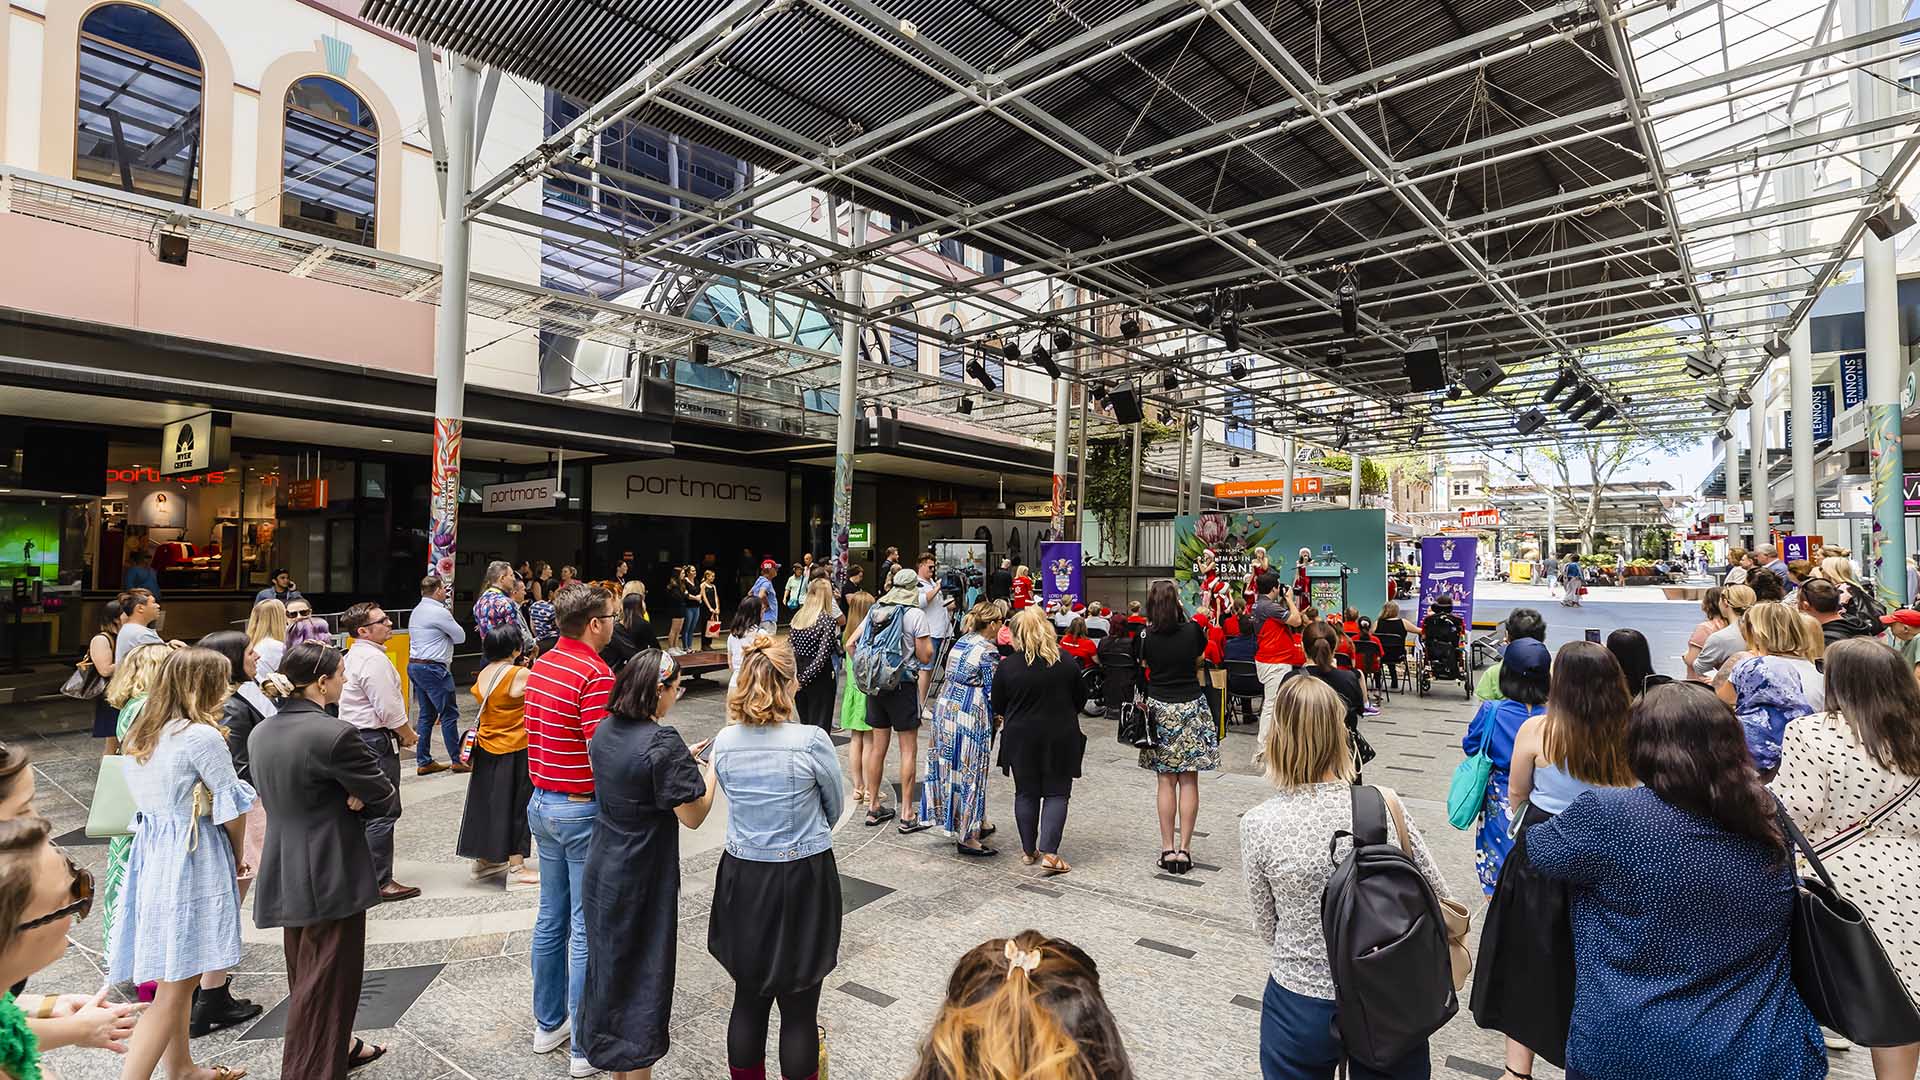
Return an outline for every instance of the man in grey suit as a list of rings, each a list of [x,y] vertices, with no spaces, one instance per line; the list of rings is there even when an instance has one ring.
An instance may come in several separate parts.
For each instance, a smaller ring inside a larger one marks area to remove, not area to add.
[[[262,928],[282,927],[290,991],[289,1014],[299,1021],[290,1025],[284,1042],[282,1076],[286,1080],[342,1080],[350,1068],[371,1062],[387,1052],[351,1036],[364,972],[365,912],[382,901],[362,816],[396,815],[399,793],[356,728],[326,711],[338,702],[346,679],[340,652],[314,641],[287,651],[278,669],[292,687],[275,715],[255,727],[248,739],[250,770],[269,822],[254,889],[256,924]]]

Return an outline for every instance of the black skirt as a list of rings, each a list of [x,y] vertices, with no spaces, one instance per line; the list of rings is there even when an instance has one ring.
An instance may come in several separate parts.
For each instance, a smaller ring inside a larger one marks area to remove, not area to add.
[[[819,986],[837,964],[842,921],[842,890],[832,849],[802,859],[777,862],[749,861],[723,853],[717,871],[709,929],[708,950],[742,990],[766,999]]]
[[[472,766],[456,848],[457,856],[501,863],[516,855],[525,858],[532,850],[527,808],[533,792],[528,769],[528,754],[525,748],[503,756],[489,753],[476,743],[472,751]]]
[[[1528,805],[1520,833],[1505,860],[1485,916],[1474,971],[1470,1008],[1478,1027],[1500,1031],[1557,1066],[1564,1067],[1574,992],[1574,955],[1566,884],[1535,871],[1527,855],[1527,829],[1553,816]]]
[[[119,710],[109,704],[103,694],[94,700],[94,711],[92,725],[92,737],[101,739],[117,737],[117,725]]]
[[[836,684],[830,668],[812,682],[800,687],[796,695],[796,713],[799,721],[831,732],[839,703]]]

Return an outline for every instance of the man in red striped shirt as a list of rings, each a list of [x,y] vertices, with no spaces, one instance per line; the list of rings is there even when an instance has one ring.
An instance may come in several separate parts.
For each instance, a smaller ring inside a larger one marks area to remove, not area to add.
[[[534,790],[527,816],[540,856],[540,901],[531,944],[535,1053],[548,1053],[569,1039],[583,989],[587,948],[581,882],[597,812],[588,744],[599,723],[607,716],[614,675],[598,654],[611,640],[617,608],[609,590],[575,581],[559,589],[552,598],[560,640],[534,663],[527,681],[524,712],[528,741],[528,769]],[[572,1076],[589,1076],[593,1071],[576,1047],[570,1069]]]

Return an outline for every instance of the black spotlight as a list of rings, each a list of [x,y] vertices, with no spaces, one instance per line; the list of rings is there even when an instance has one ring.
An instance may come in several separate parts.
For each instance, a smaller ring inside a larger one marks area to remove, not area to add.
[[[970,415],[974,407],[974,403],[971,397],[963,396],[959,403],[958,410],[961,415]]]
[[[1228,460],[1229,467],[1237,469],[1240,465],[1241,461],[1237,454],[1231,454]]]
[[[1163,373],[1161,383],[1163,390],[1170,393],[1178,390],[1180,386],[1180,382],[1178,374],[1171,369]]]
[[[1237,316],[1230,310],[1223,316],[1221,324],[1222,338],[1228,350],[1238,350],[1240,346],[1240,334]]]
[[[1545,424],[1547,417],[1537,406],[1529,409],[1515,420],[1515,427],[1518,433],[1522,435],[1531,434]]]
[[[1342,276],[1337,292],[1338,301],[1344,335],[1349,338],[1356,338],[1359,332],[1357,292],[1350,273]]]
[[[1104,401],[1108,395],[1110,387],[1108,383],[1104,381],[1096,381],[1091,384],[1090,388],[1094,399]]]
[[[1559,402],[1559,410],[1563,413],[1568,413],[1586,397],[1593,392],[1584,384],[1576,384],[1571,392]]]
[[[1747,409],[1753,407],[1753,400],[1750,394],[1747,390],[1743,389],[1738,391],[1734,399],[1734,407],[1737,409]]]
[[[1061,378],[1063,373],[1061,367],[1054,359],[1044,344],[1037,343],[1030,357],[1034,363],[1047,372],[1051,379],[1057,380]]]
[[[1613,420],[1618,414],[1617,410],[1612,404],[1605,404],[1593,416],[1586,421],[1585,426],[1588,430],[1595,430]]]
[[[966,362],[965,371],[989,391],[997,390],[997,385],[980,359],[976,357]]]
[[[1343,426],[1338,431],[1335,437],[1334,443],[1335,449],[1343,449],[1348,446],[1350,438],[1350,430]]]
[[[1022,351],[1016,338],[1010,337],[1003,343],[1001,351],[1004,358],[1009,364],[1017,364],[1021,361]]]
[[[1344,364],[1346,357],[1345,350],[1338,346],[1330,346],[1327,351],[1325,357],[1325,363],[1328,368],[1338,368]]]
[[[1130,312],[1122,316],[1119,325],[1119,329],[1123,338],[1130,341],[1138,337],[1141,330],[1141,325],[1137,314]]]
[[[1558,373],[1555,380],[1549,388],[1542,393],[1540,400],[1544,403],[1552,403],[1559,395],[1575,385],[1577,377],[1572,369],[1563,367]]]
[[[1229,362],[1228,373],[1231,378],[1237,380],[1242,380],[1247,376],[1248,372],[1247,364],[1242,360],[1236,359]]]
[[[1446,391],[1446,396],[1449,401],[1456,401],[1462,396],[1464,392],[1461,386],[1457,384],[1450,384]]]
[[[1913,226],[1916,220],[1914,214],[1897,197],[1890,200],[1865,221],[1867,226],[1879,240],[1887,240]]]
[[[1073,346],[1073,340],[1071,334],[1064,328],[1055,328],[1052,332],[1052,341],[1055,352],[1064,355],[1070,352]]]
[[[1198,303],[1193,309],[1196,321],[1201,325],[1207,327],[1213,327],[1217,314],[1212,297]]]
[[[1730,443],[1733,439],[1733,435],[1731,429],[1724,427],[1716,433],[1716,439],[1724,443]]]
[[[1598,393],[1594,393],[1585,398],[1581,403],[1568,414],[1568,419],[1574,423],[1579,423],[1587,414],[1595,409],[1603,402]]]

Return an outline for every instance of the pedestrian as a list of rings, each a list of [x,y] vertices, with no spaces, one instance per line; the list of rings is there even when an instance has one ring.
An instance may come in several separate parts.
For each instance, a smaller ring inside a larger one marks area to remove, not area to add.
[[[873,736],[873,729],[867,720],[867,698],[856,683],[854,676],[854,647],[875,599],[871,594],[861,590],[845,596],[845,629],[841,644],[844,656],[839,725],[849,736],[848,753],[849,768],[852,773],[854,806],[863,809],[871,804],[872,791],[864,786],[868,743]]]
[[[717,781],[729,804],[727,836],[716,873],[708,932],[708,950],[736,983],[727,1034],[727,1062],[733,1078],[764,1077],[769,1014],[776,1002],[780,1010],[779,1070],[783,1077],[800,1080],[819,1072],[820,1045],[817,1015],[822,982],[837,964],[842,922],[841,882],[832,848],[832,829],[843,808],[845,784],[829,734],[811,725],[794,723],[792,650],[770,635],[754,639],[726,699],[729,724],[713,739],[712,756]]]
[[[844,623],[846,610],[850,605],[851,596],[865,590],[863,567],[858,562],[848,566],[844,585],[837,591]]]
[[[769,633],[777,626],[779,607],[779,592],[773,581],[779,570],[779,564],[769,557],[761,562],[758,575],[753,580],[745,595],[759,601],[759,621]]]
[[[473,617],[476,636],[483,638],[487,632],[497,626],[521,621],[517,606],[511,596],[512,582],[516,575],[511,565],[503,560],[494,560],[487,565],[482,592],[474,600]]]
[[[1920,678],[1920,612],[1910,608],[1902,608],[1881,617],[1881,623],[1887,627],[1888,637],[1887,644],[1903,657],[1916,672],[1916,676]]]
[[[545,1054],[567,1042],[577,1022],[585,976],[587,942],[584,919],[583,877],[598,812],[589,744],[606,715],[614,675],[598,654],[611,640],[616,613],[613,594],[605,588],[575,582],[559,587],[554,595],[559,641],[535,661],[526,684],[524,717],[528,741],[528,769],[534,791],[527,810],[530,829],[538,843],[540,898],[530,949],[533,978],[534,1053]],[[594,1073],[580,1046],[574,1046],[568,1068],[575,1077]]]
[[[989,576],[986,587],[987,599],[992,600],[1004,600],[1011,601],[1014,573],[1012,561],[1008,558],[1002,558],[997,569]]]
[[[1551,656],[1543,644],[1529,638],[1511,644],[1502,659],[1501,700],[1484,702],[1476,712],[1461,743],[1467,756],[1485,752],[1492,764],[1481,800],[1480,824],[1476,836],[1476,872],[1486,896],[1494,893],[1501,867],[1512,845],[1509,806],[1509,782],[1515,738],[1526,721],[1543,713],[1551,690]]]
[[[1544,616],[1535,608],[1515,608],[1502,623],[1503,635],[1507,643],[1526,638],[1545,643],[1547,628]],[[1482,675],[1475,687],[1474,695],[1480,702],[1500,700],[1499,681],[1502,666],[1500,660],[1495,660]]]
[[[174,650],[165,644],[152,643],[137,648],[120,658],[103,697],[118,710],[115,724],[116,738],[122,743],[143,709],[165,661]],[[113,943],[112,930],[118,914],[117,901],[126,877],[126,870],[133,843],[132,834],[113,836],[108,843],[106,866],[101,879],[102,898],[101,923],[104,953],[110,954]]]
[[[1705,590],[1701,602],[1703,618],[1691,631],[1682,659],[1686,680],[1702,682],[1709,682],[1710,678],[1695,669],[1695,664],[1711,636],[1727,627],[1728,621],[1722,609],[1723,588],[1719,586],[1712,586]]]
[[[284,605],[303,597],[294,585],[288,570],[284,568],[276,568],[271,572],[268,586],[258,591],[255,597],[255,604],[269,600],[278,600]]]
[[[530,671],[527,665],[527,643],[516,626],[507,625],[491,629],[481,643],[486,666],[479,672],[470,691],[479,702],[469,765],[472,775],[467,787],[455,854],[473,860],[473,877],[481,879],[505,872],[508,885],[537,885],[541,878],[524,863],[532,848],[528,809],[534,791],[528,768],[528,740],[524,712]]]
[[[1728,569],[1721,582],[1722,586],[1748,585],[1750,556],[1743,549],[1735,548],[1729,551],[1728,560]]]
[[[1651,656],[1651,648],[1644,635],[1637,629],[1622,627],[1609,633],[1604,646],[1616,659],[1627,682],[1632,700],[1637,700],[1647,689],[1675,681],[1671,677],[1655,671]]]
[[[1564,882],[1540,874],[1527,859],[1527,830],[1559,813],[1583,792],[1635,784],[1626,753],[1628,721],[1633,697],[1615,653],[1592,642],[1579,641],[1565,644],[1554,657],[1546,712],[1523,723],[1515,739],[1509,776],[1508,807],[1518,826],[1483,921],[1471,1005],[1476,1024],[1506,1034],[1505,1073],[1524,1080],[1531,1076],[1536,1052],[1563,1068],[1575,986],[1568,892]]]
[[[151,564],[151,553],[144,549],[133,551],[128,557],[128,566],[124,579],[125,588],[129,591],[143,591],[155,596],[160,592],[157,574]]]
[[[874,828],[894,817],[894,811],[884,806],[884,770],[889,738],[897,740],[899,747],[899,804],[903,815],[919,804],[913,786],[917,779],[918,733],[922,723],[916,678],[919,670],[933,662],[931,640],[926,631],[917,574],[910,568],[896,569],[889,590],[879,597],[862,622],[852,650],[856,667],[870,651],[881,654],[865,663],[898,682],[892,690],[867,696],[866,721],[875,732],[867,741],[864,778],[871,802],[863,824]],[[897,827],[902,834],[916,833],[932,826],[903,816]],[[892,627],[898,619],[897,642]]]
[[[115,637],[132,606],[132,594],[122,593],[114,598],[103,602],[99,610],[95,633],[89,640],[85,657],[76,667],[90,668],[99,681],[100,691],[93,699],[92,738],[102,740],[102,756],[118,754],[117,718],[119,709],[107,701],[105,689],[115,670]]]
[[[416,773],[423,776],[447,770],[462,773],[469,771],[459,757],[460,735],[458,705],[451,666],[455,647],[466,642],[466,633],[446,606],[451,593],[448,583],[437,575],[426,575],[419,584],[420,598],[409,619],[409,650],[408,675],[417,707]],[[441,765],[432,757],[431,742],[437,718],[449,764]]]
[[[1307,657],[1299,642],[1299,634],[1306,624],[1306,620],[1291,591],[1283,588],[1279,572],[1269,568],[1254,580],[1259,594],[1254,604],[1241,618],[1242,630],[1250,628],[1255,637],[1254,669],[1262,687],[1262,702],[1260,708],[1260,729],[1266,725],[1281,682],[1290,672],[1307,663]],[[1256,737],[1256,755],[1265,741]]]
[[[1398,602],[1389,600],[1384,603],[1374,626],[1374,635],[1379,639],[1382,650],[1382,664],[1386,669],[1390,690],[1400,689],[1399,676],[1408,658],[1407,643],[1409,635],[1418,635],[1418,628],[1403,616]]]
[[[705,569],[701,577],[699,596],[703,611],[701,635],[702,650],[711,649],[712,639],[720,633],[721,608],[714,569]]]
[[[800,563],[794,563],[789,568],[789,575],[782,589],[782,605],[787,612],[797,612],[803,600],[807,582],[807,576]]]
[[[1155,773],[1157,810],[1163,849],[1156,865],[1172,874],[1185,874],[1192,868],[1191,845],[1198,812],[1198,772],[1219,767],[1218,733],[1204,701],[1197,670],[1208,643],[1205,631],[1185,615],[1174,582],[1162,579],[1151,584],[1146,605],[1147,624],[1136,652],[1146,671],[1136,673],[1137,681],[1144,676],[1145,706],[1157,738],[1154,744],[1139,751],[1139,766]]]
[[[1264,732],[1265,777],[1278,791],[1242,817],[1240,827],[1243,867],[1257,931],[1269,946],[1270,970],[1261,1007],[1260,1064],[1263,1080],[1332,1080],[1345,1055],[1335,1024],[1335,990],[1321,916],[1321,898],[1333,871],[1352,847],[1354,770],[1343,720],[1345,705],[1328,685],[1317,679],[1291,679],[1279,689],[1274,705],[1275,719]],[[1453,897],[1410,814],[1391,791],[1380,789],[1390,810],[1390,839],[1406,850],[1439,899]],[[1424,1046],[1385,1072],[1350,1061],[1348,1075],[1357,1080],[1410,1080],[1429,1076],[1429,1058]]]
[[[531,632],[529,643],[541,641],[557,634],[554,622],[554,609],[549,590],[544,583],[521,580],[525,582],[526,594],[529,598],[524,616],[526,626]]]
[[[1097,642],[1088,636],[1087,619],[1082,616],[1075,616],[1057,641],[1059,649],[1072,657],[1075,662],[1075,669],[1083,669],[1091,665],[1097,649]]]
[[[1779,772],[1770,786],[1798,828],[1821,854],[1822,862],[1848,900],[1859,907],[1898,972],[1909,995],[1920,999],[1920,927],[1912,903],[1914,883],[1920,876],[1920,744],[1920,685],[1909,677],[1913,665],[1882,643],[1854,639],[1838,643],[1825,654],[1827,710],[1791,721],[1786,728]],[[1920,1063],[1920,1044],[1871,1049],[1876,1080],[1912,1080]]]
[[[331,630],[325,620],[318,617],[308,616],[297,620],[290,620],[286,638],[283,644],[283,653],[299,645],[312,641],[333,645],[337,637]]]
[[[1039,863],[1050,876],[1070,872],[1072,866],[1058,855],[1074,781],[1081,776],[1086,740],[1077,718],[1088,697],[1079,662],[1056,642],[1046,623],[1030,610],[1013,619],[1014,650],[994,670],[988,711],[1004,721],[997,764],[1014,782],[1014,810],[1025,866]]]
[[[932,682],[936,668],[945,665],[945,647],[953,638],[953,614],[948,597],[937,580],[935,572],[936,560],[930,551],[921,553],[916,560],[917,587],[923,616],[923,631],[931,640],[932,662],[921,667],[917,676],[917,683],[922,719],[929,719],[932,707]]]
[[[1564,606],[1579,606],[1582,602],[1582,595],[1585,590],[1585,574],[1578,554],[1567,557],[1562,570],[1562,594],[1561,601]]]
[[[1721,668],[1729,666],[1729,660],[1747,649],[1738,624],[1745,612],[1757,602],[1754,590],[1744,585],[1721,586],[1719,614],[1725,625],[1705,638],[1693,661],[1692,670],[1705,681],[1719,681]]]
[[[114,658],[116,663],[124,659],[131,650],[142,645],[162,643],[161,637],[152,627],[161,618],[162,610],[156,595],[143,589],[130,589],[131,602],[115,635]]]
[[[311,602],[305,598],[301,597],[285,605],[289,625],[300,620],[313,617],[313,608]]]
[[[269,599],[256,602],[249,616],[246,631],[249,644],[255,652],[257,678],[263,678],[276,672],[284,650],[284,641],[289,622],[286,605],[279,600]]]
[[[699,575],[695,567],[690,564],[680,569],[680,578],[684,595],[684,620],[679,644],[683,653],[693,651],[695,643],[699,639],[708,617],[701,601],[701,587]]]
[[[832,585],[823,578],[807,584],[804,601],[792,618],[789,641],[794,653],[798,683],[797,700],[800,721],[831,731],[836,707],[835,662],[840,652],[840,629],[833,616]]]
[[[651,1068],[668,1050],[679,920],[680,829],[699,829],[711,809],[715,792],[714,765],[695,759],[706,743],[689,748],[675,727],[665,724],[684,687],[678,662],[655,648],[631,658],[616,680],[607,714],[590,745],[598,808],[582,883],[588,952],[577,1045],[591,1067],[613,1073],[617,1080],[648,1080]]]
[[[238,879],[253,873],[238,860],[244,841],[244,815],[257,798],[253,788],[237,777],[219,718],[229,691],[230,664],[220,653],[196,647],[178,650],[167,658],[142,709],[123,741],[125,782],[138,813],[108,965],[110,982],[158,982],[153,1003],[136,1025],[121,1072],[124,1078],[148,1078],[162,1062],[171,1078],[199,1075],[188,1046],[194,991],[203,974],[235,968],[241,955]],[[216,1066],[215,1077],[233,1080],[244,1074]]]
[[[646,593],[642,584],[634,580],[626,586],[627,592],[618,599],[621,613],[607,645],[601,652],[601,657],[616,675],[631,658],[643,652],[659,648],[659,643],[647,615]]]
[[[351,642],[344,663],[345,681],[338,709],[340,718],[358,730],[398,793],[400,769],[398,751],[415,745],[416,736],[408,720],[398,674],[384,646],[393,631],[393,621],[378,604],[362,602],[350,606],[340,616],[340,626]],[[400,883],[394,879],[394,829],[401,810],[397,793],[390,813],[366,813],[366,835],[383,903],[401,901],[420,896],[420,889]]]
[[[1010,590],[1009,601],[1011,611],[1018,612],[1034,602],[1034,584],[1029,568],[1023,564],[1015,568]]]
[[[987,820],[987,788],[995,714],[989,703],[995,669],[1001,657],[995,643],[1000,624],[997,606],[983,602],[968,614],[965,633],[954,645],[940,694],[932,704],[924,782],[915,821],[942,829],[954,838],[959,855],[982,857],[997,855],[997,850],[982,843],[997,830]],[[1037,622],[1051,643],[1054,635],[1041,610],[1033,607],[1030,622]]]
[[[898,547],[891,546],[886,547],[880,562],[878,579],[884,587],[890,585],[896,571],[900,568]]]
[[[1785,726],[1796,718],[1826,710],[1824,677],[1809,654],[1809,636],[1803,633],[1802,615],[1778,602],[1756,602],[1741,618],[1738,625],[1750,653],[1726,666],[1727,678],[1716,680],[1716,694],[1733,709],[1746,735],[1753,762],[1763,778],[1770,778],[1778,767]]]
[[[741,599],[727,628],[726,641],[730,681],[738,672],[745,649],[754,639],[772,632],[762,618],[764,607],[762,599],[750,594]]]
[[[667,602],[671,620],[666,641],[666,650],[673,656],[686,651],[683,646],[688,596],[683,568],[675,567],[668,576]]]
[[[1135,1076],[1116,1023],[1103,997],[1097,966],[1091,957],[1071,942],[1028,930],[1009,938],[991,938],[961,956],[947,982],[946,994],[908,1080],[1000,1080],[1008,1077],[1071,1080],[1131,1080]]]
[[[248,739],[248,757],[268,817],[254,903],[255,924],[262,929],[281,928],[287,968],[289,1022],[283,1044],[281,1076],[293,1080],[342,1080],[349,1071],[383,1057],[388,1049],[351,1036],[365,970],[366,912],[382,900],[361,814],[398,814],[398,795],[392,777],[354,727],[327,712],[345,690],[345,664],[337,650],[309,642],[287,652],[279,675],[290,687],[276,714],[256,727]]]
[[[1783,1080],[1815,1080],[1828,1074],[1819,1028],[1793,985],[1789,945],[1796,887],[1793,861],[1778,824],[1779,805],[1767,791],[1744,748],[1742,728],[1726,705],[1695,686],[1655,686],[1634,708],[1627,735],[1628,765],[1643,786],[1591,791],[1527,833],[1529,863],[1541,873],[1568,883],[1576,978],[1566,1060],[1570,1077],[1768,1077]]]
[[[1302,636],[1308,664],[1293,670],[1286,678],[1312,677],[1324,682],[1339,695],[1345,707],[1344,722],[1348,732],[1349,747],[1354,756],[1355,771],[1357,776],[1374,754],[1359,731],[1359,724],[1366,702],[1365,690],[1356,671],[1338,666],[1335,654],[1337,633],[1330,624],[1323,623],[1309,624]]]

